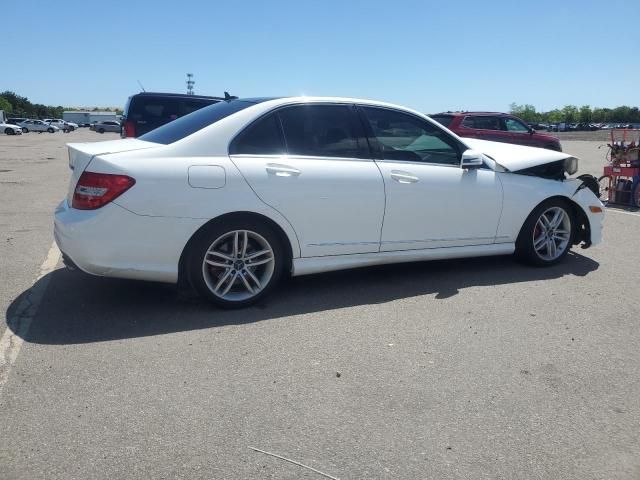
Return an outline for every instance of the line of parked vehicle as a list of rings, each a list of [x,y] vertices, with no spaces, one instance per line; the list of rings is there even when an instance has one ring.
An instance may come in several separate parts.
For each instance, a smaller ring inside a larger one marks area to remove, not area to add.
[[[62,119],[31,119],[18,117],[8,118],[4,123],[0,118],[0,131],[8,135],[20,135],[24,133],[35,132],[43,133],[42,132],[54,133],[61,131],[68,133],[82,127],[87,127],[91,130],[101,133],[110,132],[120,132],[121,126],[119,122],[115,121],[94,122],[91,124],[86,124],[78,125],[77,123],[66,121]]]
[[[631,129],[640,127],[640,125],[636,125],[628,123],[569,123],[565,122],[546,124],[548,123],[533,123],[531,122],[527,124],[536,131],[543,130],[550,132],[579,131],[595,131],[603,129]]]

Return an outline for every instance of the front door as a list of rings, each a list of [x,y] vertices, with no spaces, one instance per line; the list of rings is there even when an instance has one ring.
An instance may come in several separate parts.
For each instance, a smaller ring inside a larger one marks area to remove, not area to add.
[[[376,160],[384,179],[386,194],[386,205],[384,223],[381,236],[381,251],[391,251],[490,244],[494,243],[502,205],[502,186],[494,171],[488,168],[464,169],[460,168],[461,153],[466,147],[458,140],[426,120],[396,110],[363,106],[362,110],[370,126],[369,133],[375,140],[380,159]]]
[[[261,118],[244,130],[230,146],[231,158],[256,193],[264,202],[277,210],[291,223],[299,239],[302,256],[307,257],[378,252],[385,200],[383,179],[375,162],[371,159],[362,127],[355,114],[353,106],[345,104],[310,104],[284,107]]]

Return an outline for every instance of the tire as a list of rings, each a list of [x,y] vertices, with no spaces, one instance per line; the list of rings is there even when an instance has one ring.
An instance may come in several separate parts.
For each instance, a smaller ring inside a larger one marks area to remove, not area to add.
[[[76,128],[72,126],[71,125],[68,129],[69,132],[73,132],[75,129]]]
[[[635,186],[633,191],[631,199],[632,203],[636,208],[640,208],[640,181],[638,181]]]
[[[53,133],[55,132],[53,128],[49,127],[47,130],[48,133]]]
[[[278,235],[268,226],[260,222],[237,219],[212,224],[202,230],[190,243],[186,259],[186,272],[189,282],[201,296],[217,306],[228,309],[245,307],[255,303],[269,295],[277,285],[282,276],[286,262],[285,250]]]
[[[561,262],[567,255],[572,245],[575,219],[572,208],[567,202],[561,199],[548,199],[534,209],[523,225],[516,242],[516,256],[520,259],[529,264],[537,266],[550,266]]]
[[[611,176],[607,175],[603,175],[598,179],[599,189],[599,199],[604,203],[609,201]]]
[[[102,128],[101,127],[98,131],[100,134],[104,134],[105,132],[106,131]]]
[[[4,132],[7,135],[15,135],[15,134],[14,130],[10,128],[6,128]]]
[[[29,129],[25,127],[22,127],[23,134],[24,133],[29,133]]]

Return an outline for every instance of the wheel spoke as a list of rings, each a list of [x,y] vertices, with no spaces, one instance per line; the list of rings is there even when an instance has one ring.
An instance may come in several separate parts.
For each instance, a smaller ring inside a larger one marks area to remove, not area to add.
[[[231,280],[229,282],[221,294],[222,298],[223,297],[229,292],[236,280],[238,276],[238,272],[235,272],[232,276]]]
[[[238,258],[239,246],[239,233],[241,232],[235,231],[234,233],[232,254],[234,258]]]
[[[556,257],[557,249],[556,250],[556,245],[553,239],[549,239],[547,245],[549,246],[548,247],[547,251],[550,256],[552,259]]]
[[[243,240],[242,245],[241,258],[245,259],[247,247],[248,241],[248,233],[247,231],[243,231]]]
[[[253,272],[247,268],[245,270],[247,274],[254,282],[258,288],[259,289],[263,288],[262,287],[260,280],[255,276]]]
[[[219,257],[230,262],[233,262],[234,260],[233,258],[227,255],[217,251],[216,251],[211,250],[207,252],[207,255],[210,255]]]
[[[231,274],[232,270],[228,269],[220,278],[217,284],[214,289],[214,293],[217,293],[221,287]],[[224,295],[224,294],[225,293],[221,294]]]
[[[561,209],[557,209],[554,214],[550,223],[551,228],[554,229],[558,227],[562,221],[564,217],[564,211]]]
[[[245,275],[241,274],[239,276],[249,292],[253,294],[254,293],[254,289],[250,284],[248,280],[246,279]]]
[[[546,242],[546,238],[544,235],[540,235],[535,241],[534,239],[534,247],[536,250],[540,250],[545,244]]]
[[[224,263],[216,262],[211,260],[205,259],[205,262],[209,265],[216,267],[227,268],[231,267],[233,265],[230,263]]]

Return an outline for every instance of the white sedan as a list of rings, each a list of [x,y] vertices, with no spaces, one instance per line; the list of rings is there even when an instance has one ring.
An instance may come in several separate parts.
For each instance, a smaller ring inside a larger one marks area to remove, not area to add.
[[[565,153],[501,143],[462,139],[419,112],[385,103],[353,99],[296,97],[275,99],[234,99],[217,103],[176,120],[135,139],[69,145],[69,160],[72,173],[68,195],[55,211],[55,237],[68,265],[96,275],[188,284],[218,306],[233,307],[248,305],[267,295],[284,275],[299,275],[380,264],[450,258],[511,254],[540,267],[561,262],[573,244],[585,248],[602,240],[603,209],[593,177],[567,178],[577,170],[577,159]]]
[[[55,125],[51,125],[41,120],[31,120],[26,120],[18,124],[22,129],[23,133],[28,133],[29,131],[33,131],[54,133],[60,130]]]
[[[65,132],[73,131],[79,128],[77,123],[72,122],[68,122],[64,120],[60,119],[43,119],[44,122],[57,127]]]
[[[0,132],[2,132],[6,134],[7,135],[20,135],[23,133],[21,127],[14,125],[5,123],[0,120]]]

